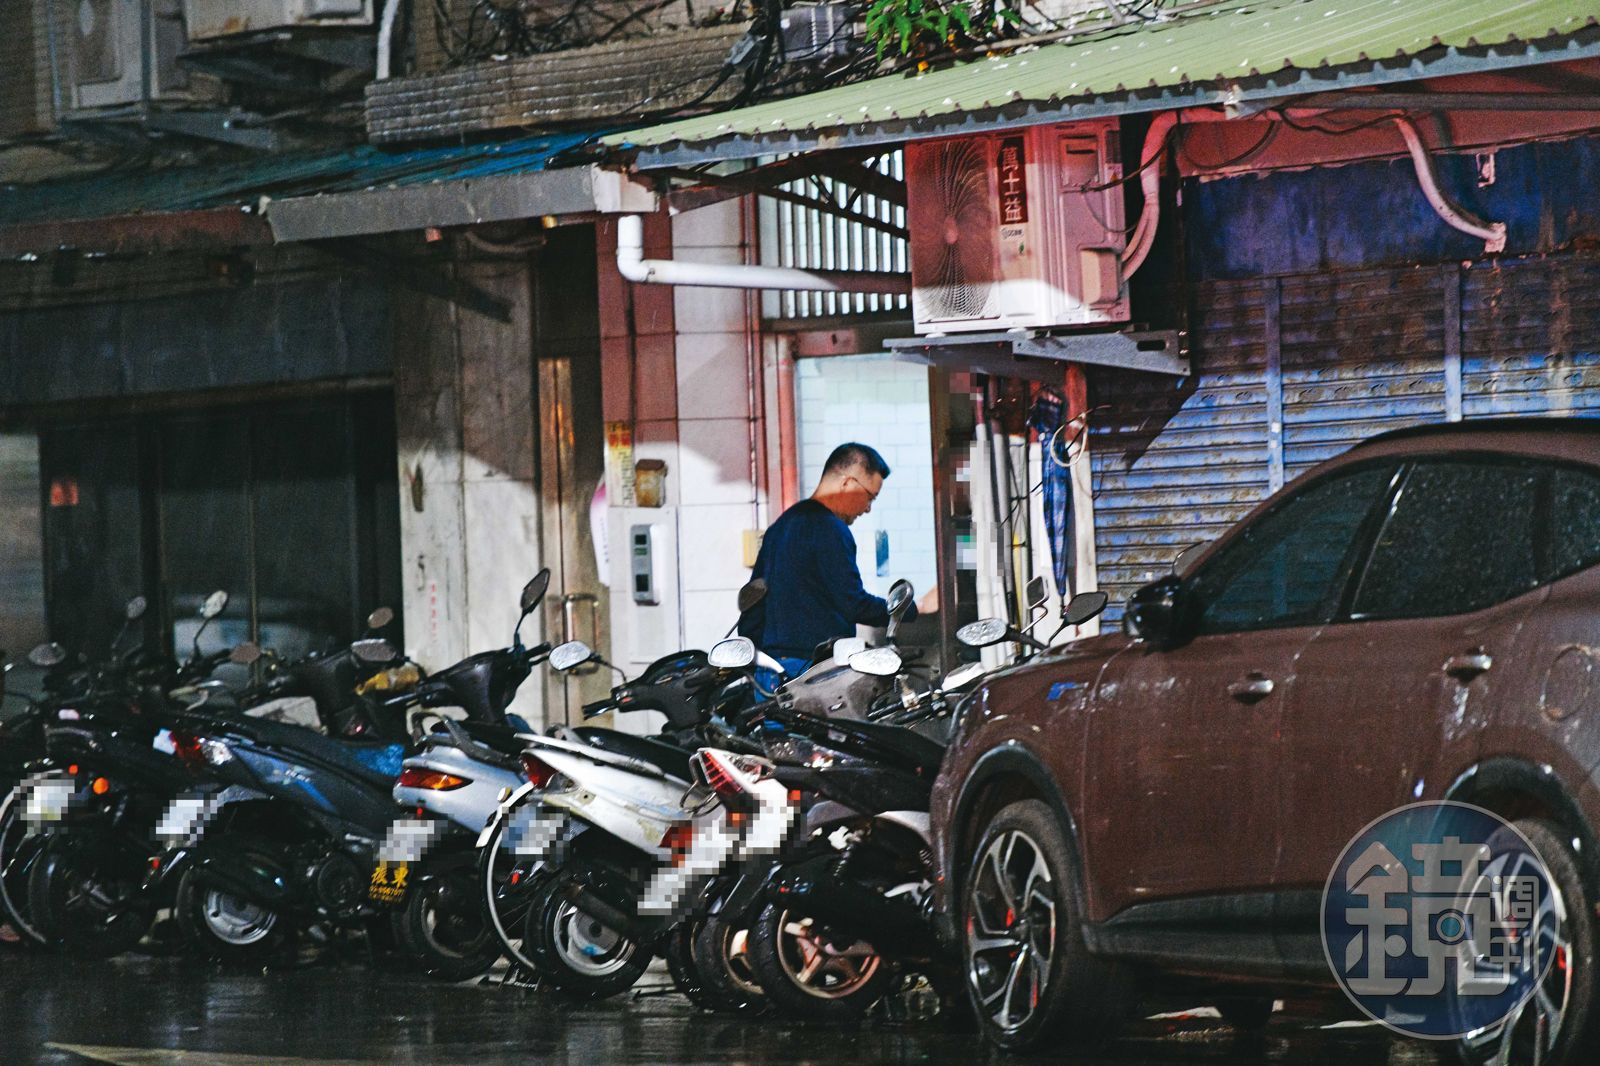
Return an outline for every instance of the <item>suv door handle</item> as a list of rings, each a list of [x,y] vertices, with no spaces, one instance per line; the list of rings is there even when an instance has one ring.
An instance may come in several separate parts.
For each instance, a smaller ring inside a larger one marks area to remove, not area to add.
[[[1444,673],[1460,682],[1466,683],[1489,671],[1493,665],[1493,658],[1481,647],[1468,652],[1451,657],[1444,665]]]
[[[1274,682],[1263,674],[1253,671],[1240,680],[1229,685],[1227,691],[1232,698],[1247,705],[1256,703],[1271,695],[1275,688]]]

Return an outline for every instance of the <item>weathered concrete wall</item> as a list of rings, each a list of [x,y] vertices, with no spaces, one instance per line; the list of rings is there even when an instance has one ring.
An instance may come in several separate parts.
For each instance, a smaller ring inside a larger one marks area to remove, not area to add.
[[[434,298],[414,297],[396,305],[394,377],[401,493],[402,574],[408,652],[428,669],[445,667],[471,653],[508,646],[517,617],[520,588],[540,567],[540,516],[534,445],[536,430],[528,265],[503,262],[458,264],[459,278],[511,304],[511,322],[501,323]],[[542,686],[528,683],[520,691],[512,708],[537,723],[543,720]],[[523,636],[531,643],[541,638],[540,615],[527,622]]]

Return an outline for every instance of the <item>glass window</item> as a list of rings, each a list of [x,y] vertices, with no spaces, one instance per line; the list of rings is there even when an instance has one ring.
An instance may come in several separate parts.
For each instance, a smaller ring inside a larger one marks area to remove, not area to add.
[[[1360,527],[1391,481],[1393,466],[1383,465],[1354,470],[1325,479],[1305,488],[1255,522],[1196,577],[1195,590],[1202,605],[1198,632],[1203,634],[1322,623],[1332,617],[1355,555]]]
[[[1396,497],[1376,542],[1354,604],[1354,615],[1363,618],[1404,618],[1453,615],[1482,609],[1527,591],[1539,584],[1534,551],[1541,472],[1529,464],[1487,461],[1427,462],[1412,469]]]
[[[1554,469],[1551,477],[1548,556],[1541,570],[1544,580],[1554,580],[1600,562],[1600,473],[1591,470],[1568,467]]]

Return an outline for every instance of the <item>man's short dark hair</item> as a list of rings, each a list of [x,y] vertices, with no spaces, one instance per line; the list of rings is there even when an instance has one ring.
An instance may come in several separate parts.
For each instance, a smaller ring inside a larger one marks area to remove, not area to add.
[[[861,443],[849,442],[840,445],[833,450],[826,461],[824,472],[844,474],[859,466],[863,467],[869,472],[886,479],[890,474],[890,468],[877,450]]]

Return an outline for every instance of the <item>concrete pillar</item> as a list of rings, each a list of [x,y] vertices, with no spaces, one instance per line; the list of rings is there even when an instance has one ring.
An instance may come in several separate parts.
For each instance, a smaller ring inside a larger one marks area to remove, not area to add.
[[[413,294],[397,304],[394,378],[401,491],[401,533],[407,652],[428,670],[437,670],[476,652],[508,646],[519,611],[519,590],[540,566],[540,516],[534,445],[536,431],[528,264],[516,260],[457,264],[460,280],[511,304],[510,322],[501,322],[437,299]],[[526,683],[512,706],[535,724],[544,721],[541,685]],[[531,644],[542,638],[542,612],[524,624],[524,640]]]
[[[606,421],[631,424],[636,459],[660,459],[667,464],[666,494],[661,509],[611,507],[612,650],[617,663],[634,668],[683,647],[709,648],[736,620],[736,590],[749,578],[744,549],[746,534],[765,527],[766,430],[756,293],[739,290],[628,284],[615,273],[614,230],[604,223],[599,228],[603,400]],[[657,216],[646,219],[646,255],[706,262],[746,263],[749,251],[740,201],[731,201],[668,218]],[[658,571],[664,599],[655,607],[633,603],[628,532],[636,524],[657,525],[672,553],[670,574]]]

